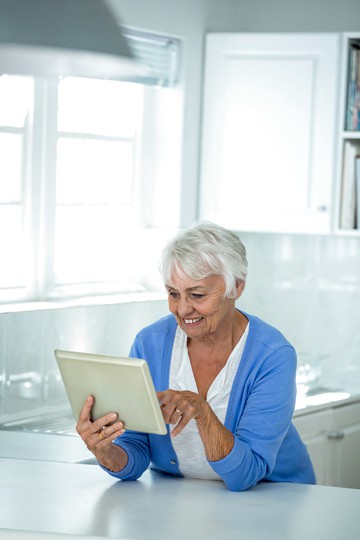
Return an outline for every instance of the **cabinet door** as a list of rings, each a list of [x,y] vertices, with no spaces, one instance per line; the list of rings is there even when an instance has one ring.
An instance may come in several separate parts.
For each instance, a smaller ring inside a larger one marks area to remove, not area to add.
[[[330,469],[328,473],[333,479],[332,485],[341,487],[360,488],[360,403],[355,403],[345,406],[333,409],[333,429],[328,434],[329,443],[331,447],[330,452],[331,460],[329,461]]]
[[[327,470],[326,461],[328,441],[327,434],[331,426],[331,410],[327,409],[294,417],[293,422],[303,441],[306,445],[315,470],[318,485],[328,485]]]
[[[341,439],[332,441],[332,450],[335,456],[335,485],[339,487],[354,488],[360,489],[360,422],[359,424],[346,428],[341,431]]]
[[[307,447],[316,474],[317,484],[322,485],[327,485],[325,455],[326,457],[326,447],[328,443],[327,441],[326,434],[323,433],[303,440]]]
[[[327,232],[330,228],[330,210],[334,173],[334,160],[337,70],[339,36],[335,34],[231,34],[209,34],[207,38],[206,67],[205,71],[201,175],[200,218],[214,221],[237,230],[298,232]]]

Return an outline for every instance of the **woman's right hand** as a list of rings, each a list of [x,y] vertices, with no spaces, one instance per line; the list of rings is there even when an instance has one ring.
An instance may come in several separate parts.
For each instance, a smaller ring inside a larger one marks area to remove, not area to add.
[[[115,421],[117,417],[116,413],[110,413],[92,422],[91,419],[91,412],[94,402],[94,396],[88,396],[80,413],[78,422],[76,426],[76,430],[88,448],[94,455],[101,465],[113,472],[118,472],[124,468],[127,463],[128,459],[126,452],[118,446],[111,444],[113,440],[123,434],[125,431],[124,425],[122,421]]]

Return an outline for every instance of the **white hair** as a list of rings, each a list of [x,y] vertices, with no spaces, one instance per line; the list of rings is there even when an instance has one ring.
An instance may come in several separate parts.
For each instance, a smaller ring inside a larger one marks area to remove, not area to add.
[[[211,222],[201,222],[194,225],[171,240],[163,250],[160,262],[160,270],[165,284],[171,284],[171,277],[174,272],[180,277],[185,277],[195,280],[203,279],[211,275],[219,275],[223,277],[225,284],[225,297],[236,298],[236,287],[239,281],[245,281],[247,273],[247,267],[246,250],[239,237],[233,232]]]

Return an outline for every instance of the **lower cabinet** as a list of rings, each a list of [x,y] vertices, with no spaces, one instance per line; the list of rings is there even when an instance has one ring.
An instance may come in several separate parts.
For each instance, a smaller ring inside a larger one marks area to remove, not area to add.
[[[294,423],[309,451],[316,472],[318,484],[322,485],[353,488],[360,488],[360,401],[352,404],[337,406],[331,405],[328,409],[300,414],[294,417]]]

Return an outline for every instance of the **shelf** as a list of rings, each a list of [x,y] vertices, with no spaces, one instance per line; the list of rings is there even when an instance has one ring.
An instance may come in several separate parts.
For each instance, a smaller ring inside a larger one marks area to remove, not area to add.
[[[360,140],[360,130],[358,131],[344,131],[341,133],[341,137],[344,139],[348,140],[349,139]]]
[[[360,229],[345,229],[337,228],[335,231],[335,235],[338,236],[351,237],[355,237],[359,238],[360,236]]]

